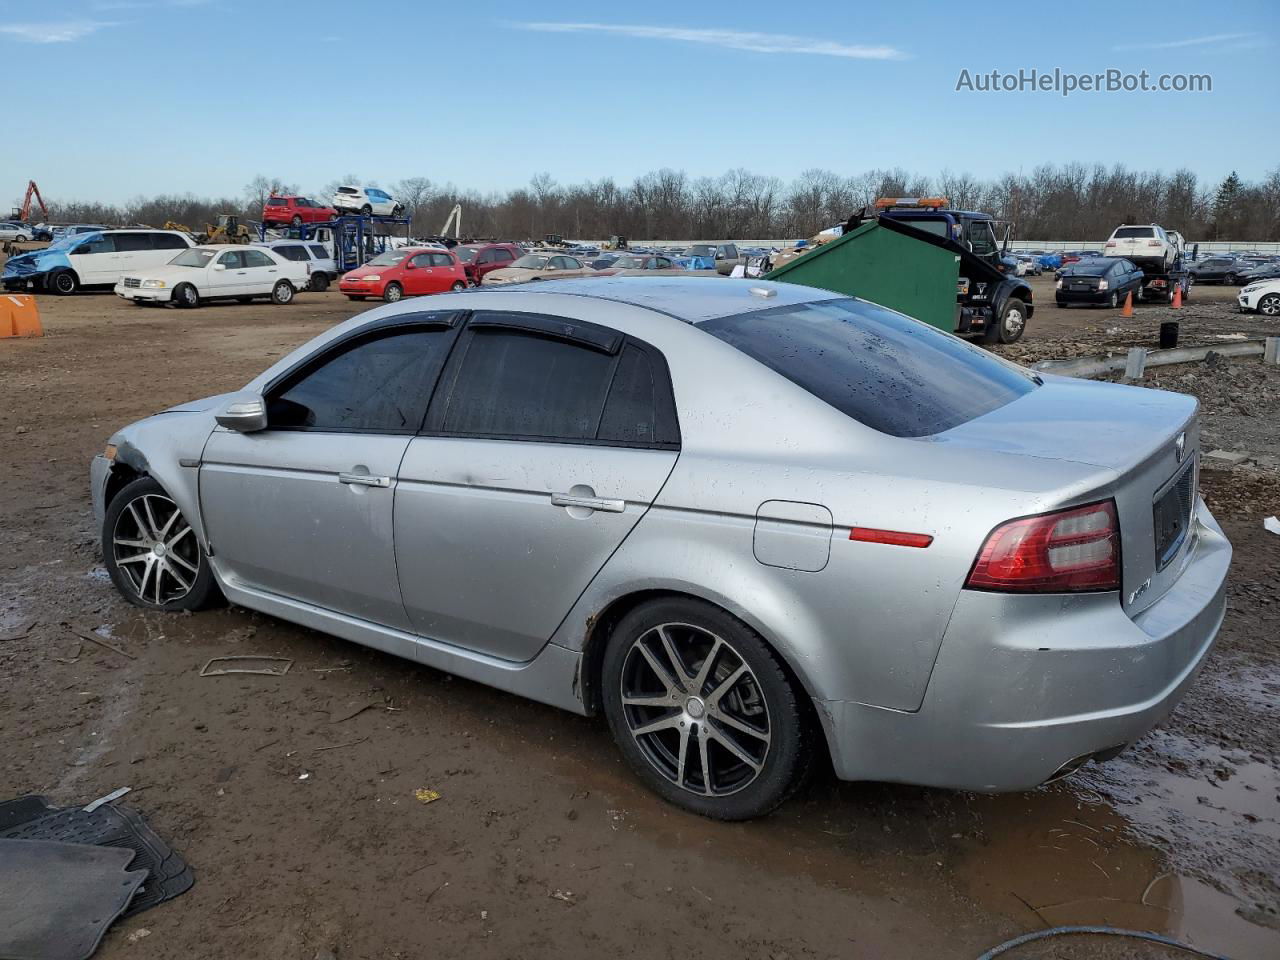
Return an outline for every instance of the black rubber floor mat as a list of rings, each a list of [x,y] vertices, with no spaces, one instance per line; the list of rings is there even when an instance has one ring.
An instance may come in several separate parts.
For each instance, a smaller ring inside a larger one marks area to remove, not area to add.
[[[0,839],[0,934],[0,957],[4,960],[85,960],[95,951],[107,927],[122,914],[147,876],[146,870],[127,870],[135,855],[131,849],[40,840]]]
[[[136,811],[126,807],[107,804],[87,813],[80,808],[53,809],[42,796],[27,796],[0,804],[0,838],[44,840],[125,848],[137,854],[131,867],[147,872],[146,884],[136,894],[125,915],[131,916],[182,894],[194,884],[194,874],[189,864],[154,832]]]

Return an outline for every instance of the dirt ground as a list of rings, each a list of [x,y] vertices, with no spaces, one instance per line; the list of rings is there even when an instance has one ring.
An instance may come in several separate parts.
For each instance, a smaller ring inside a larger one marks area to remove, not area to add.
[[[1227,621],[1207,667],[1176,714],[1119,759],[1031,793],[994,797],[820,778],[806,793],[766,820],[726,826],[667,807],[631,779],[601,722],[579,718],[236,607],[188,616],[147,614],[120,601],[101,567],[86,485],[87,462],[116,427],[175,403],[240,386],[272,360],[356,309],[334,293],[301,295],[292,306],[233,305],[186,312],[135,308],[105,294],[40,299],[46,337],[0,343],[0,732],[0,799],[39,792],[61,805],[87,801],[123,786],[157,831],[193,863],[198,879],[190,893],[111,928],[97,956],[104,958],[341,958],[513,957],[972,958],[1009,937],[1048,925],[1095,922],[1164,932],[1240,960],[1280,957],[1280,649],[1280,538],[1263,530],[1262,517],[1280,513],[1280,473],[1263,462],[1204,472],[1205,492],[1236,547]],[[1280,455],[1280,372],[1253,359],[1164,369],[1152,383],[1201,395],[1208,446]],[[1001,351],[1021,361],[1153,344],[1168,308],[1143,305],[1129,322],[1110,310],[1039,308],[1023,342]],[[1184,344],[1263,331],[1264,322],[1233,313],[1231,289],[1200,288],[1180,315]],[[1072,937],[1021,948],[1018,958],[1147,958],[1179,955],[1156,946]],[[198,677],[209,657],[238,654],[282,655],[296,661],[286,677]],[[128,656],[78,638],[67,625],[97,630]],[[1051,279],[1035,280],[1037,300],[1052,303]],[[439,791],[442,798],[425,806],[413,796],[420,787]]]

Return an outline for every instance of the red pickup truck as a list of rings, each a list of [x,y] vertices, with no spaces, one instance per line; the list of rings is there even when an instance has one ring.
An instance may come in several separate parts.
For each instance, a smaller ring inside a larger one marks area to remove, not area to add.
[[[320,205],[305,197],[297,196],[273,196],[267,198],[263,207],[262,220],[264,224],[290,224],[296,226],[306,223],[321,223],[331,221],[336,215],[336,211],[331,207]]]

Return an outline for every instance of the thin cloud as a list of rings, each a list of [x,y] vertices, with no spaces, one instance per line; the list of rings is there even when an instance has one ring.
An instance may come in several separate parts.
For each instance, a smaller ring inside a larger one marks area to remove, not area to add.
[[[70,20],[0,24],[0,33],[28,43],[47,44],[75,42],[100,30],[115,25],[111,22],[82,19]]]
[[[1225,33],[1168,41],[1116,46],[1111,49],[1116,51],[1177,49],[1211,45],[1252,38],[1253,34],[1246,33]]]
[[[686,42],[759,53],[778,54],[801,54],[875,60],[904,60],[908,54],[891,46],[846,44],[815,38],[783,34],[735,31],[730,30],[564,22],[509,22],[505,25],[514,29],[553,33],[586,33],[609,34],[641,39]]]

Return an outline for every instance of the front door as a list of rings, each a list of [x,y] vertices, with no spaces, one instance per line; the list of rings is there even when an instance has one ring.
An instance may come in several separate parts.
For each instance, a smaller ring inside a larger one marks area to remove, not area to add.
[[[87,239],[73,246],[68,258],[82,285],[116,283],[119,278],[117,270],[117,257],[113,235],[109,233],[94,239]]]
[[[208,271],[208,289],[200,292],[207,297],[222,297],[239,295],[245,292],[247,284],[247,275],[244,263],[244,251],[236,250],[223,252],[217,259],[214,266]]]
[[[405,264],[405,268],[402,272],[402,281],[405,293],[409,295],[420,295],[435,292],[431,285],[432,271],[431,253],[420,253],[415,255]]]
[[[511,313],[480,312],[469,322],[433,400],[424,434],[411,441],[400,470],[395,507],[396,558],[406,609],[418,634],[516,662],[530,659],[544,646],[585,588],[642,517],[668,477],[678,456],[679,437],[665,361],[653,349],[605,328],[572,320]]]
[[[401,459],[424,414],[430,393],[454,336],[453,315],[441,313],[396,318],[396,322],[330,348],[266,391],[269,427],[248,435],[217,428],[206,445],[200,475],[201,505],[218,572],[246,588],[287,597],[378,624],[407,630],[409,624],[399,590],[392,537],[392,510]]]

